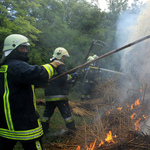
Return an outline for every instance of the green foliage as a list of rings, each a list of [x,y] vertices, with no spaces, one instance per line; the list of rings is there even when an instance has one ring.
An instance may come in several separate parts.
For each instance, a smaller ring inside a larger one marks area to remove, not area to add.
[[[38,65],[42,65],[41,53],[37,50],[39,49],[31,48],[33,49],[29,50],[29,56],[30,60],[29,58],[29,63],[35,65],[35,64]]]
[[[17,34],[22,34],[26,36],[30,39],[30,43],[34,46],[34,42],[38,40],[37,38],[37,34],[38,34],[42,31],[40,31],[34,26],[36,19],[36,18],[30,16],[30,14],[32,11],[32,9],[38,6],[33,5],[33,2],[18,0],[6,0],[2,2],[0,2],[3,5],[0,5],[1,10],[0,17],[0,27],[1,25],[0,33],[1,37],[0,38],[0,43],[1,47],[0,47],[2,50],[4,40],[6,36],[16,33]],[[1,54],[2,56],[2,53]]]
[[[116,1],[108,0],[109,8],[109,12],[105,12],[98,8],[96,4],[91,4],[84,0],[67,0],[63,1],[49,0],[35,0],[31,1],[27,0],[23,1],[23,0],[6,0],[1,3],[0,8],[0,36],[0,47],[2,50],[4,40],[6,36],[13,33],[17,33],[22,34],[28,37],[30,41],[31,46],[29,49],[30,64],[35,64],[40,65],[44,63],[48,63],[50,58],[52,57],[53,52],[57,47],[61,46],[67,49],[71,57],[66,58],[65,62],[67,70],[71,69],[79,65],[81,65],[88,51],[93,40],[100,40],[106,42],[110,47],[106,47],[94,46],[92,51],[90,55],[96,54],[99,56],[115,48],[115,39],[116,23],[118,16],[122,11],[126,9],[128,0],[118,0]],[[112,56],[108,59],[104,59],[100,61],[101,64],[109,68],[111,64],[118,66],[117,60]],[[0,56],[2,56],[1,52]]]
[[[109,7],[109,11],[103,11],[95,5],[88,2],[84,0],[21,0],[5,0],[0,2],[0,49],[2,50],[5,37],[11,34],[17,33],[22,34],[28,37],[31,45],[28,50],[30,59],[29,63],[32,64],[42,65],[44,63],[49,63],[49,60],[52,56],[54,49],[60,46],[66,48],[71,56],[65,59],[66,69],[69,70],[77,66],[82,64],[85,57],[88,52],[90,47],[93,40],[100,40],[108,44],[103,47],[95,44],[90,55],[96,54],[100,56],[116,48],[115,34],[116,32],[116,23],[119,15],[127,8],[127,4],[128,0],[107,0]],[[101,67],[110,69],[119,70],[120,66],[120,57],[115,54],[108,57],[99,60]],[[80,78],[75,87],[69,86],[69,100],[79,99],[81,93],[82,87],[82,82]],[[56,109],[56,113],[52,118],[51,130],[54,131],[58,129],[58,127],[64,127],[64,122],[61,116]],[[37,99],[44,99],[44,93],[43,89],[37,89],[35,91]],[[43,115],[44,107],[37,107],[41,117]],[[80,122],[80,118],[75,115],[75,120],[78,125]],[[134,6],[133,10],[137,11],[139,6],[135,5]],[[20,144],[16,149],[21,149]],[[0,58],[3,54],[0,51]],[[87,118],[88,121],[92,118]]]
[[[108,9],[109,9],[111,13],[115,14],[116,12],[116,15],[120,14],[122,12],[127,9],[128,4],[128,0],[106,0],[108,4]]]

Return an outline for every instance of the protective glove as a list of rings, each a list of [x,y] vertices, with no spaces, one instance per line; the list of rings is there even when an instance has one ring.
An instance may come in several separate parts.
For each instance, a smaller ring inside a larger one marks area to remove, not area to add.
[[[75,78],[78,77],[78,73],[76,72],[74,73],[73,74]]]
[[[56,68],[61,65],[64,65],[64,63],[59,60],[54,60],[54,61],[50,63],[50,64]]]
[[[81,73],[77,72],[73,73],[73,74],[75,78],[79,77]]]

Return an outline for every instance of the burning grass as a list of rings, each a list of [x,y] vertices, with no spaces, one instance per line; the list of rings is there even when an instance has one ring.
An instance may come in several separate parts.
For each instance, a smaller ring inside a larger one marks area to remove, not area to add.
[[[76,132],[75,136],[71,137],[64,137],[61,142],[53,143],[50,144],[50,149],[44,149],[47,150],[55,150],[59,149],[66,150],[99,150],[97,149],[106,150],[136,150],[134,149],[146,150],[150,149],[150,135],[145,135],[142,131],[143,125],[146,121],[149,116],[148,101],[144,100],[146,88],[139,88],[139,92],[133,94],[122,102],[120,102],[121,95],[122,91],[121,84],[112,79],[103,84],[99,84],[96,88],[96,94],[97,92],[96,99],[89,101],[80,103],[70,102],[70,105],[74,113],[82,117],[85,116],[93,116],[93,120],[90,124],[86,124],[83,120],[82,126],[77,127],[78,131]],[[99,93],[99,99],[98,95]],[[141,86],[144,87],[146,86]]]

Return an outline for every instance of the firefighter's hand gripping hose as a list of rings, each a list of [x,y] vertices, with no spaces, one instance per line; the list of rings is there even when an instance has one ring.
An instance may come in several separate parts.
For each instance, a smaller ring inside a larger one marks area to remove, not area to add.
[[[74,77],[76,78],[80,76],[80,73],[79,72],[75,72],[74,74],[73,72]]]

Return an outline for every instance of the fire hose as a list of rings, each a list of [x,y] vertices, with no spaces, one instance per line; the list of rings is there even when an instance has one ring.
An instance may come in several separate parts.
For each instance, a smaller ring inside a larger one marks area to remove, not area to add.
[[[94,46],[94,45],[98,45],[102,47],[103,47],[105,46],[103,45],[108,46],[106,43],[100,40],[93,40],[90,47],[88,52],[82,64],[84,64],[87,60],[88,57]],[[76,85],[77,77],[76,78],[73,83],[72,86],[74,87]],[[78,73],[81,73],[82,69],[81,67],[80,70],[79,69]]]
[[[50,82],[58,78],[70,73],[73,71],[75,71],[75,70],[83,67],[98,60],[110,55],[120,51],[134,45],[147,39],[150,38],[150,35],[147,36],[133,42],[123,46],[117,49],[111,51],[103,55],[98,57],[99,58],[95,58],[95,59],[85,63],[70,70],[60,75],[59,75],[56,77],[48,81]]]

